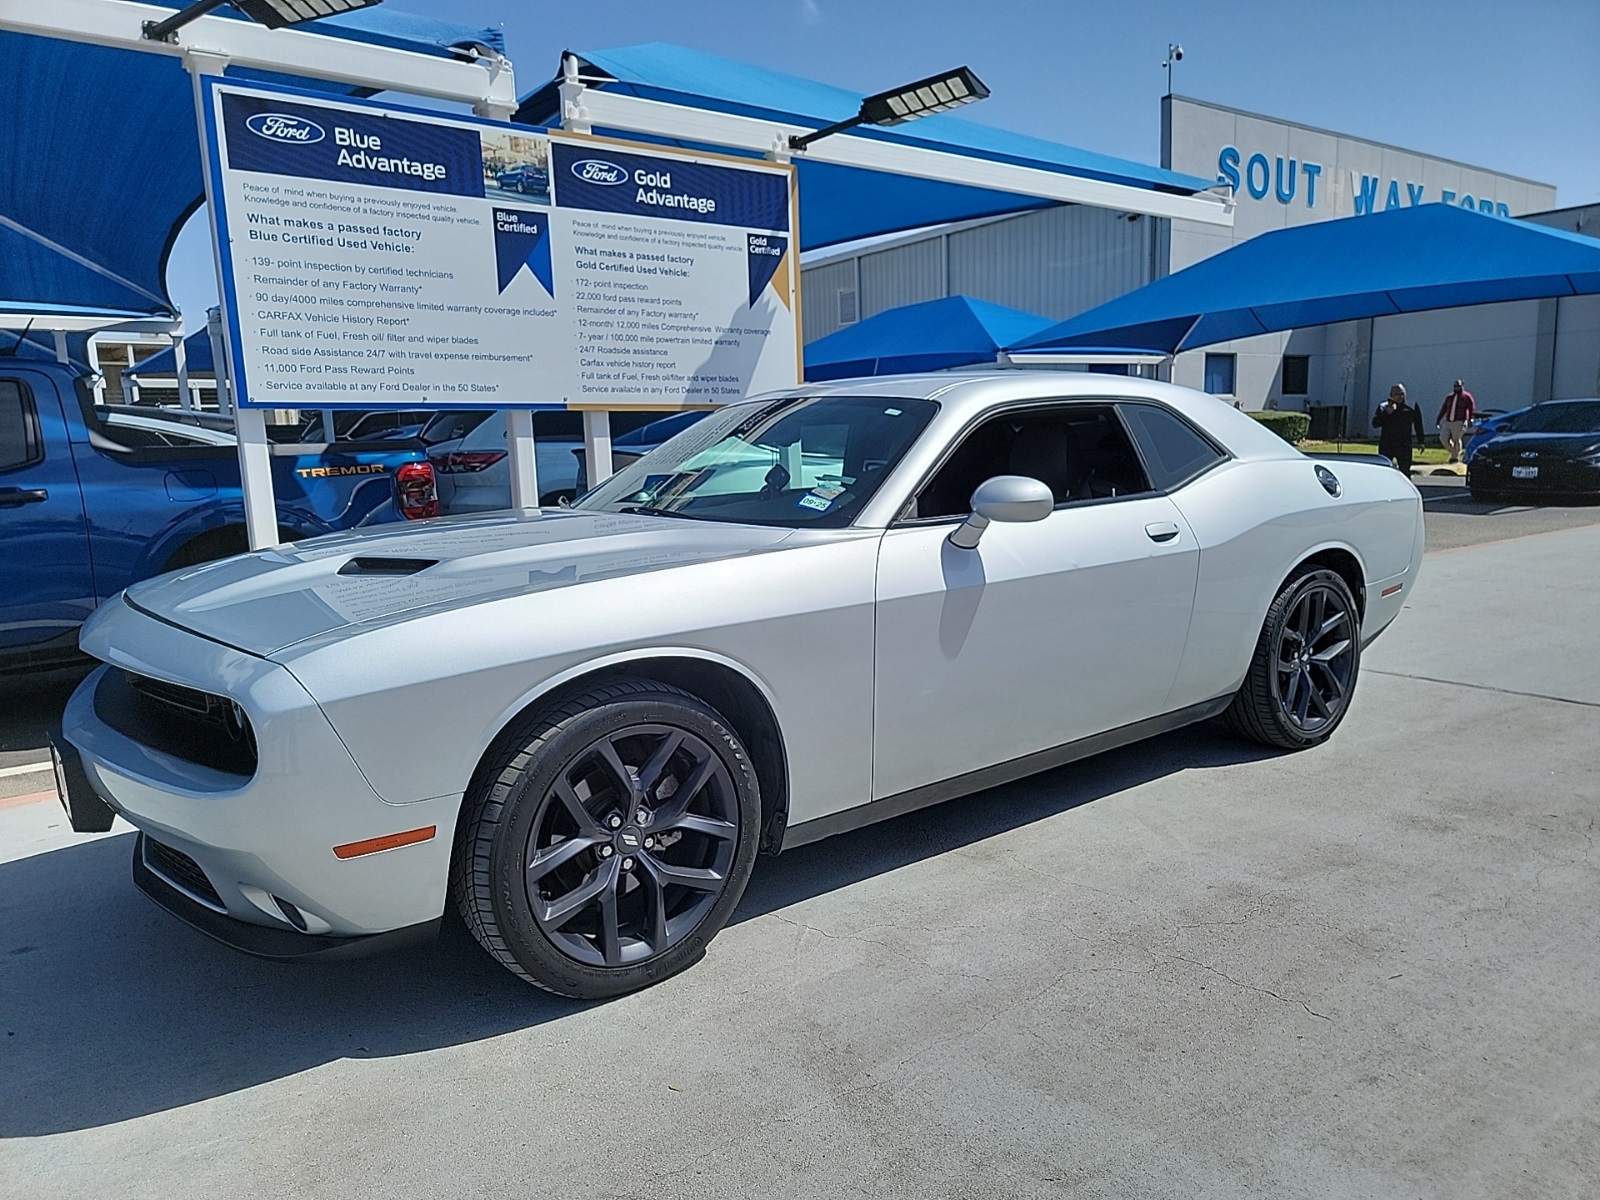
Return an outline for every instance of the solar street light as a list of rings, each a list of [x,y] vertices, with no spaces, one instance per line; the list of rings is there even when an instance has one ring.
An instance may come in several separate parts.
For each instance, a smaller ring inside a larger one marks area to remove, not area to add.
[[[960,68],[864,98],[856,116],[802,136],[790,138],[790,150],[798,151],[821,138],[864,124],[890,126],[951,109],[985,98],[990,94],[986,85],[967,67]]]
[[[160,22],[145,22],[142,35],[148,40],[167,41],[183,26],[227,3],[255,22],[273,29],[286,27],[375,5],[382,0],[199,0]]]

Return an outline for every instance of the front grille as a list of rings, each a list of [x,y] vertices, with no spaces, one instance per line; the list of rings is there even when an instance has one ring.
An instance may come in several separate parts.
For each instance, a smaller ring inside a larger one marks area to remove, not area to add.
[[[145,865],[156,875],[193,898],[220,911],[226,911],[220,896],[202,869],[191,857],[176,849],[155,840],[147,834],[143,837]]]
[[[114,668],[105,673],[93,696],[96,716],[118,732],[139,743],[172,756],[219,772],[248,777],[257,771],[257,753],[253,731],[243,711],[223,697]]]
[[[1517,457],[1486,457],[1480,453],[1470,464],[1469,482],[1479,487],[1500,488],[1515,490],[1579,493],[1600,490],[1600,467],[1563,458],[1544,457],[1528,460]],[[1512,469],[1520,466],[1536,466],[1540,473],[1532,480],[1513,478]]]
[[[169,682],[125,672],[129,685],[155,702],[173,707],[206,720],[221,721],[225,702],[219,697]]]

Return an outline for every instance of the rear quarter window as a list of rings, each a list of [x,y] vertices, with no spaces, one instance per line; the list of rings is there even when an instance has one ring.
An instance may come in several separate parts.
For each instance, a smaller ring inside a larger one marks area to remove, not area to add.
[[[1130,403],[1119,406],[1138,443],[1156,489],[1169,490],[1183,485],[1224,459],[1226,455],[1178,415],[1156,405]]]
[[[0,471],[9,471],[30,465],[42,459],[42,447],[32,397],[19,381],[12,380],[0,380]]]

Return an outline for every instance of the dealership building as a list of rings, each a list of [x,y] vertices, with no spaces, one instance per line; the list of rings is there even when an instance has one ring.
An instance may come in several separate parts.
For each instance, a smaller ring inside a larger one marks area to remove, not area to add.
[[[1162,99],[1161,166],[1230,186],[1237,202],[1233,229],[1080,206],[1065,206],[944,226],[808,259],[803,268],[803,329],[808,342],[889,308],[959,293],[1062,321],[1260,234],[1290,226],[1428,203],[1445,203],[1600,236],[1600,205],[1558,210],[1555,186],[1392,146],[1182,97]],[[1556,396],[1600,394],[1600,295],[1501,303],[1367,319],[1253,337],[1181,353],[1161,371],[1177,383],[1206,390],[1250,408],[1307,410],[1317,433],[1362,432],[1392,382],[1403,382],[1425,410],[1460,376],[1484,407],[1509,408]]]

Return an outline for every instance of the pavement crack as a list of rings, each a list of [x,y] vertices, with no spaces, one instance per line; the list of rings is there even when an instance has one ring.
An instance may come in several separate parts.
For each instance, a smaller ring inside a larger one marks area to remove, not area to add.
[[[1366,673],[1427,682],[1526,698],[1532,698],[1591,708],[1600,708],[1600,702],[1570,698],[1548,694],[1440,678],[1405,672],[1388,671],[1375,668],[1363,668]]]
[[[1168,955],[1169,960],[1184,962],[1216,975],[1238,988],[1262,994],[1289,1005],[1298,1005],[1313,1017],[1332,1022],[1332,1017],[1315,1010],[1305,1001],[1285,996],[1270,989],[1257,986],[1235,979],[1219,969],[1197,960],[1180,955]]]

